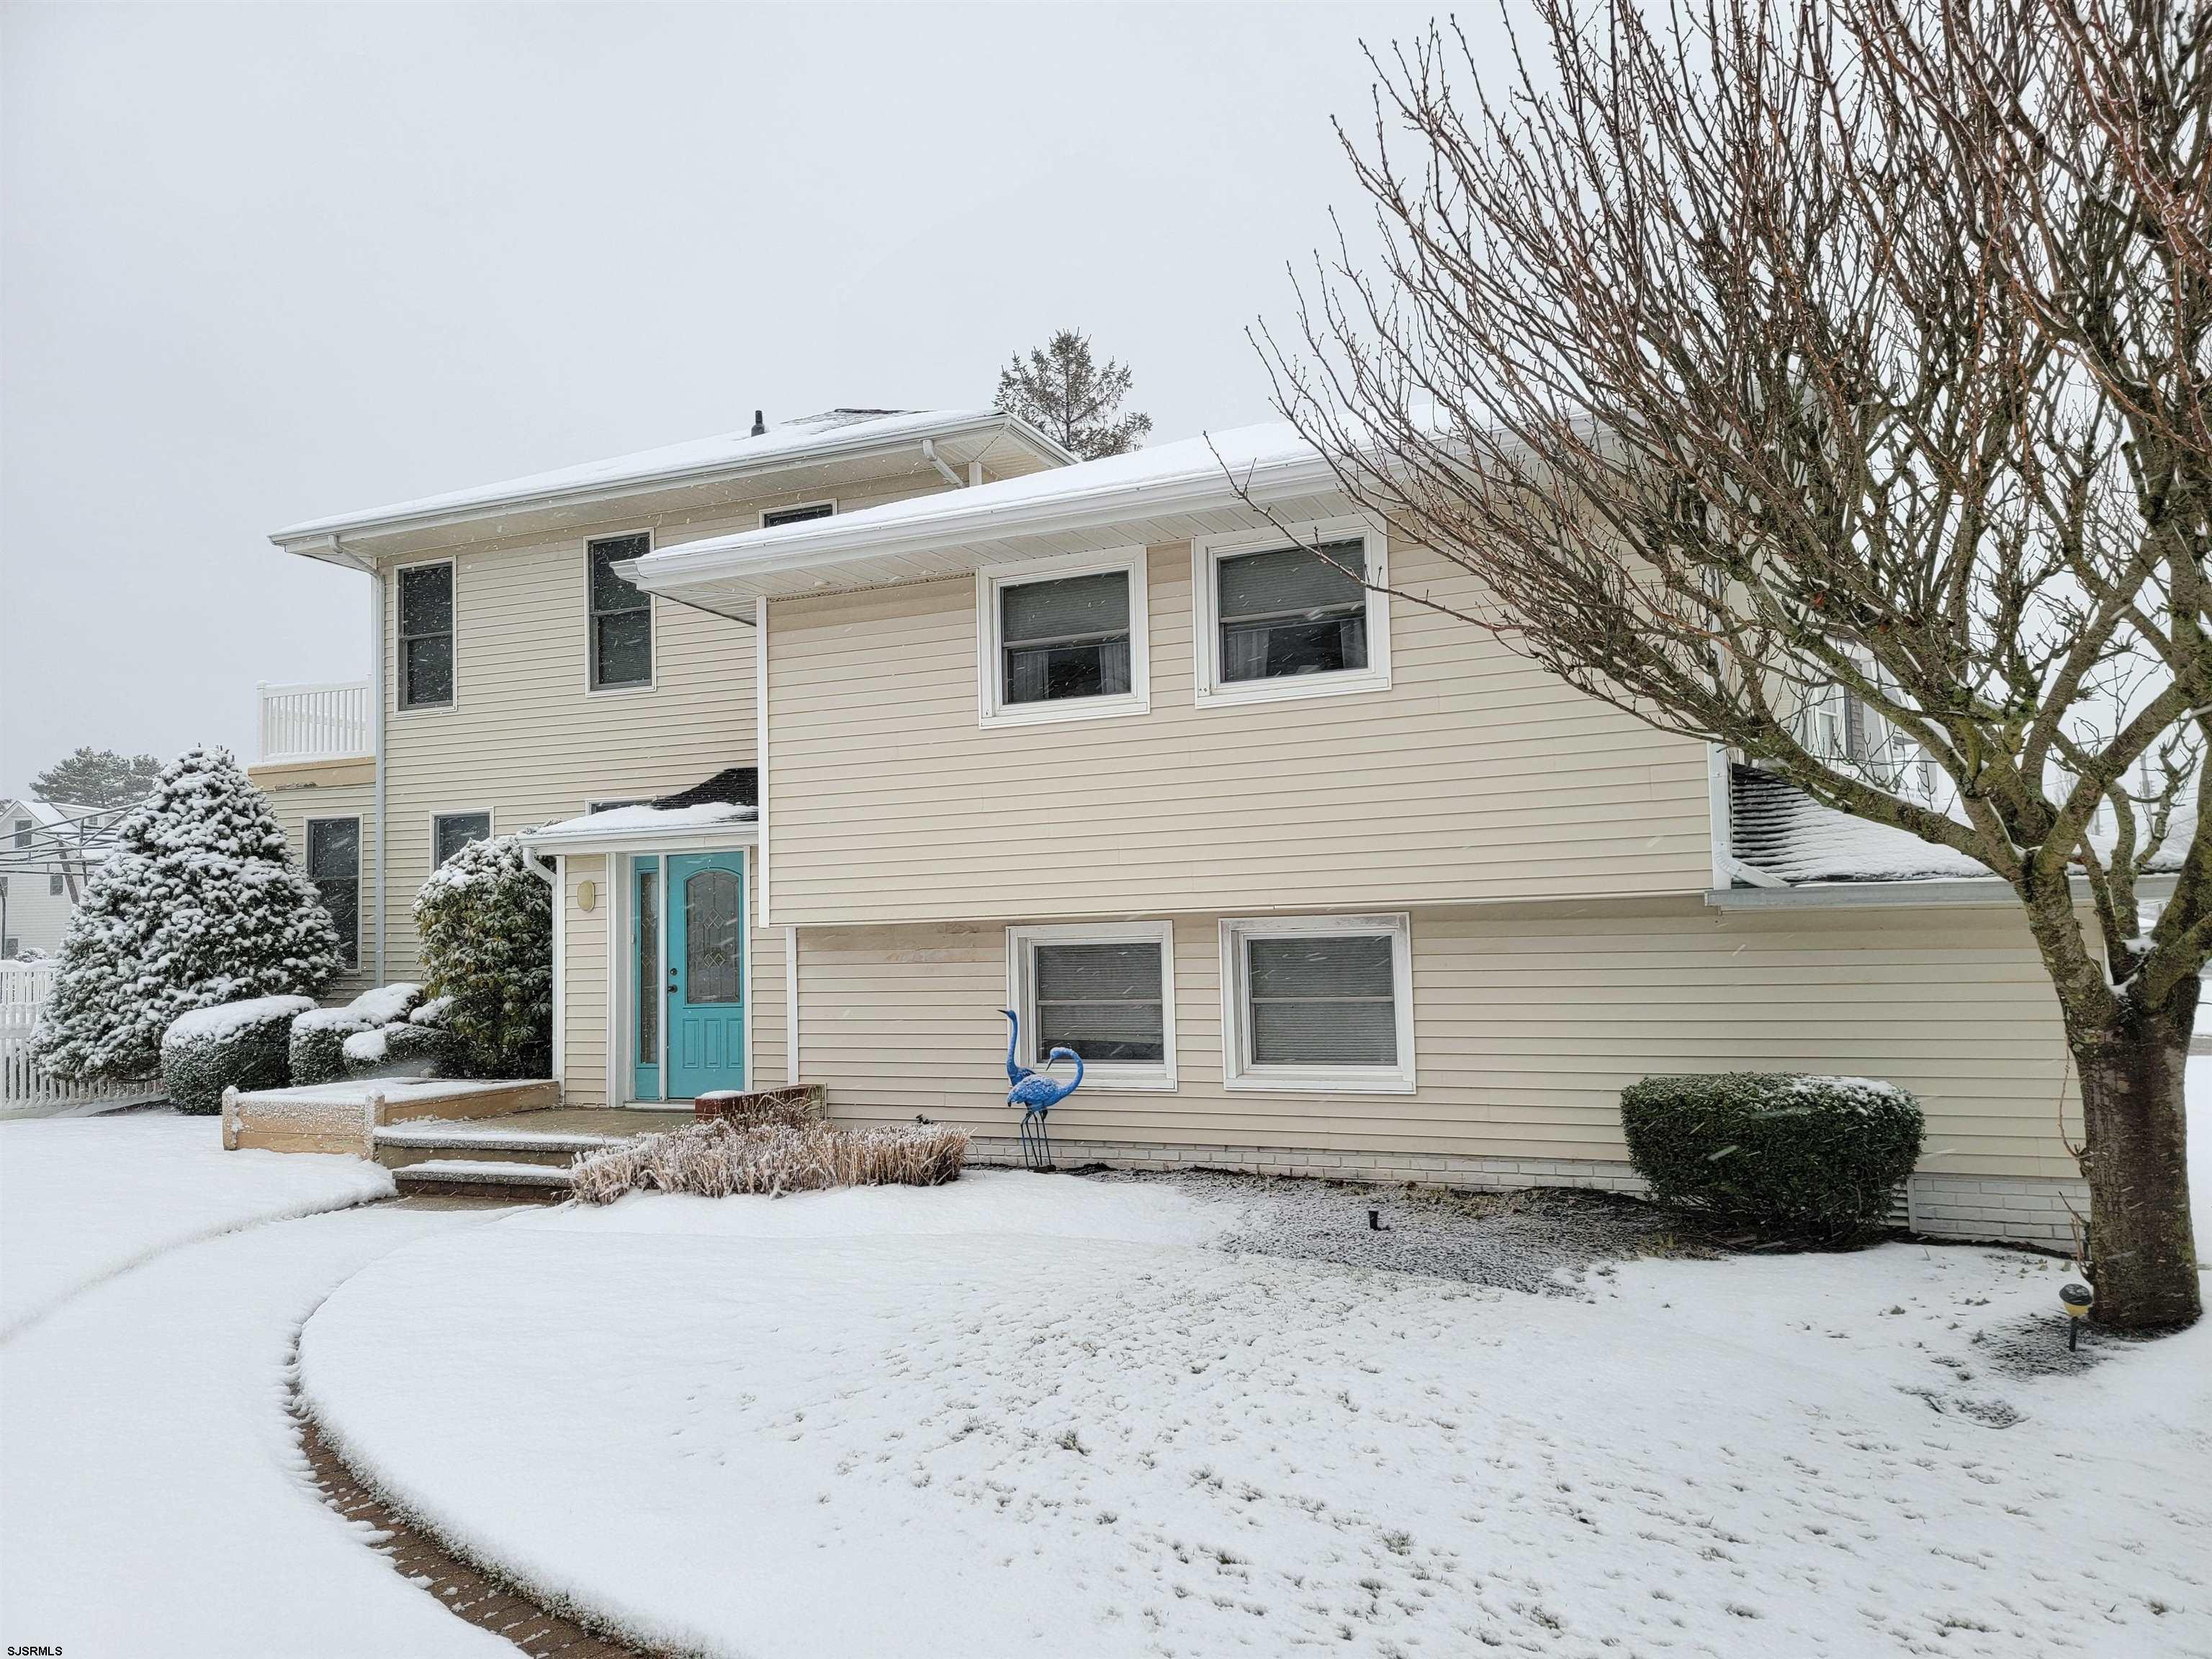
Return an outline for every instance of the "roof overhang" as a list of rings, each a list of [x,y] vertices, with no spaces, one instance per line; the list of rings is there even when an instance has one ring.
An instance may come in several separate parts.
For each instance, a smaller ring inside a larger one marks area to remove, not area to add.
[[[1706,891],[1705,904],[1721,910],[1788,910],[1810,908],[1933,908],[2016,907],[2019,897],[2007,883],[1993,876],[1981,878],[1809,883],[1794,885],[1735,887]],[[2162,901],[2171,896],[2175,878],[2171,873],[2142,875],[2136,883],[2139,897]],[[2088,904],[2093,896],[2085,877],[2075,876],[2070,882],[2076,903]]]
[[[538,854],[564,856],[611,853],[653,854],[726,851],[757,845],[760,829],[757,819],[744,819],[681,828],[643,827],[594,831],[584,821],[572,820],[521,833],[521,844]]]
[[[1337,516],[1352,506],[1327,458],[1312,451],[1246,461],[1200,447],[1204,459],[1166,472],[1087,481],[1079,468],[1040,478],[944,494],[843,517],[681,544],[617,568],[645,590],[727,615],[750,616],[754,602],[939,579],[1020,559],[1186,540],[1200,536]]]
[[[306,521],[274,532],[268,539],[285,551],[357,569],[373,568],[376,557],[489,536],[506,536],[607,520],[655,497],[664,511],[729,496],[737,484],[775,483],[774,491],[872,475],[867,461],[904,456],[907,471],[935,477],[939,469],[922,451],[926,439],[939,460],[957,470],[979,462],[1000,471],[1058,468],[1079,459],[1037,429],[1012,416],[987,411],[902,424],[889,432],[878,422],[858,432],[827,431],[816,441],[750,459],[739,449],[706,460],[652,467],[568,484],[520,478],[512,485]]]

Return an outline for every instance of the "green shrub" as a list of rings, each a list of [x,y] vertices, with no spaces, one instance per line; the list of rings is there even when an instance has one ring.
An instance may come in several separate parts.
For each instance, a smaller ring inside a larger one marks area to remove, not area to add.
[[[457,1045],[452,1033],[428,1024],[402,1020],[346,1035],[342,1044],[342,1063],[345,1078],[440,1075],[450,1069]]]
[[[482,1078],[543,1078],[551,1075],[551,902],[549,884],[526,865],[516,837],[504,836],[468,844],[433,872],[418,894],[415,908],[428,994],[447,1004],[441,1022],[457,1040],[453,1064],[461,1075]]]
[[[342,1007],[310,1009],[293,1020],[289,1042],[289,1070],[291,1083],[302,1085],[336,1081],[347,1075],[343,1046],[349,1037],[409,1017],[422,1001],[422,986],[404,981],[367,990]]]
[[[1622,1117],[1632,1163],[1661,1203],[1736,1217],[1768,1227],[1844,1235],[1877,1225],[1888,1212],[1895,1189],[1910,1174],[1919,1155],[1925,1123],[1912,1095],[1888,1083],[1864,1079],[1737,1073],[1647,1078],[1622,1092]]]
[[[162,1089],[179,1111],[212,1114],[219,1110],[225,1087],[247,1091],[283,1087],[288,1083],[289,1030],[295,1017],[314,1006],[307,996],[276,995],[220,1005],[185,1013],[167,1028],[159,1049]]]

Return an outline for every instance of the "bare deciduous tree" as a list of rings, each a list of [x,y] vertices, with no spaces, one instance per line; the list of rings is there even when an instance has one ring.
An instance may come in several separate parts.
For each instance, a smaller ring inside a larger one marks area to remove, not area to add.
[[[2136,1329],[2186,1323],[2200,1312],[2186,1184],[2182,1079],[2203,969],[2212,951],[2212,847],[2194,811],[2212,708],[2205,567],[2212,487],[2205,386],[2212,340],[2207,190],[2212,160],[2212,10],[2144,0],[1711,0],[1691,11],[1536,0],[1546,53],[1486,86],[1462,37],[1439,30],[1380,58],[1372,131],[1340,135],[1382,237],[1372,261],[1340,246],[1302,296],[1293,337],[1261,337],[1280,405],[1369,511],[1480,577],[1481,604],[1456,611],[1576,686],[1662,729],[1721,744],[1830,806],[1969,855],[2011,887],[2056,988],[2082,1094],[2099,1318]],[[1881,752],[1815,741],[1805,713],[1841,688],[1897,738]],[[1940,771],[1944,788],[1914,787],[1899,754]]]

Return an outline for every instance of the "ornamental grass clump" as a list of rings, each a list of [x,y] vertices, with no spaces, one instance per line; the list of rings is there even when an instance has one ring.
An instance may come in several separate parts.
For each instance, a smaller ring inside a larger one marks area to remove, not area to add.
[[[968,1143],[967,1132],[942,1126],[903,1126],[847,1129],[818,1121],[744,1124],[712,1121],[631,1139],[579,1158],[571,1170],[574,1195],[586,1203],[605,1204],[631,1191],[653,1191],[717,1197],[742,1194],[771,1195],[835,1187],[886,1185],[935,1186],[958,1177]]]
[[[1768,1229],[1844,1237],[1879,1227],[1919,1156],[1925,1121],[1916,1098],[1894,1085],[1877,1079],[1740,1073],[1647,1078],[1622,1092],[1622,1118],[1631,1160],[1660,1203],[1741,1219]]]

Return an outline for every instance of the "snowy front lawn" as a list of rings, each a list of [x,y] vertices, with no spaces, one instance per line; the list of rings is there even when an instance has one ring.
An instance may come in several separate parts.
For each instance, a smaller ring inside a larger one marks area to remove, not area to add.
[[[1888,1246],[1861,1255],[1625,1262],[1550,1297],[1212,1247],[1248,1217],[1175,1186],[998,1173],[933,1190],[836,1191],[776,1200],[643,1197],[445,1234],[380,1259],[335,1292],[303,1333],[302,1387],[349,1458],[459,1546],[654,1640],[744,1656],[1413,1653],[2038,1656],[2212,1652],[2212,1328],[2148,1346],[2106,1345],[2097,1363],[2065,1371],[2055,1293],[2065,1264],[1994,1250]]]
[[[57,1118],[0,1122],[0,1340],[12,1334],[70,1296],[170,1248],[259,1222],[332,1209],[391,1195],[394,1188],[388,1171],[353,1158],[222,1151],[219,1118],[152,1112],[81,1118]]]

